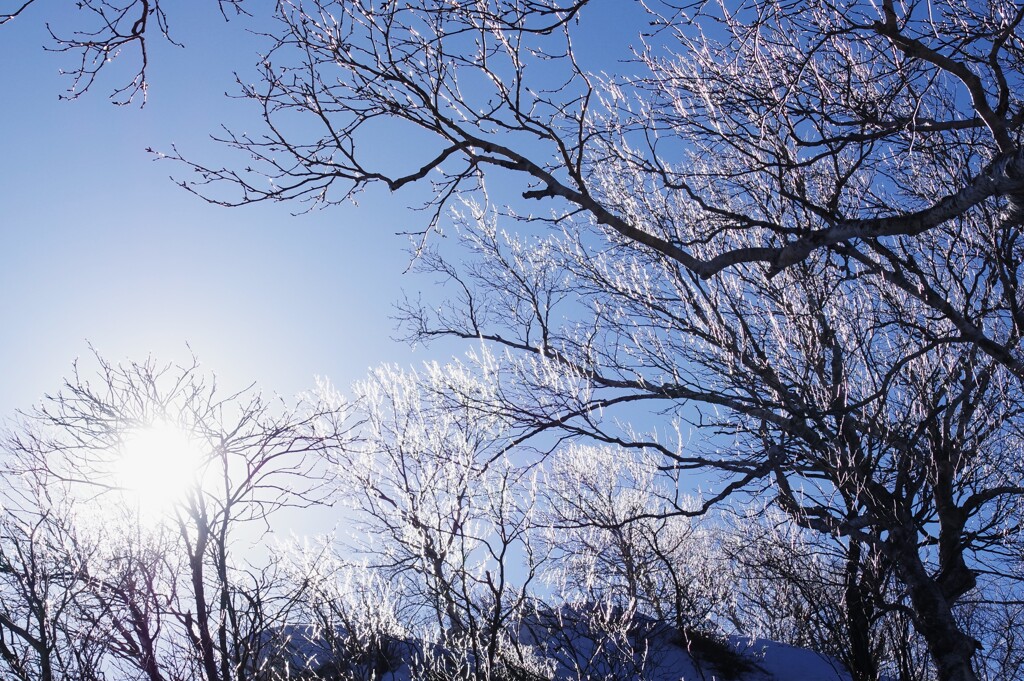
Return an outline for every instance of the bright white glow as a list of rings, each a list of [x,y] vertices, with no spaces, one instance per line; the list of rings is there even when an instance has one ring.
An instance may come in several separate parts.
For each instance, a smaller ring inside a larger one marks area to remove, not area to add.
[[[203,460],[203,451],[185,432],[172,424],[157,423],[129,433],[123,443],[117,465],[118,485],[123,488],[129,501],[138,504],[140,510],[150,515],[160,515],[166,513],[174,503],[184,498],[189,490],[198,484]]]

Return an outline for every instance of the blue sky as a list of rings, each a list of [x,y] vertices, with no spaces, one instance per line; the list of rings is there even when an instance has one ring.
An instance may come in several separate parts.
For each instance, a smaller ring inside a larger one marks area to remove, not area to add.
[[[239,91],[234,77],[254,78],[259,52],[270,44],[255,32],[268,29],[271,3],[249,2],[256,18],[234,17],[226,24],[214,1],[171,4],[169,14],[172,36],[186,47],[180,49],[153,35],[149,43],[149,91],[146,105],[113,106],[106,96],[127,78],[116,62],[85,96],[70,102],[57,97],[72,83],[58,71],[75,66],[74,55],[45,52],[43,45],[52,45],[44,22],[70,22],[79,14],[41,1],[0,31],[0,64],[0,89],[6,100],[0,112],[0,242],[0,419],[57,390],[76,357],[89,358],[89,342],[108,360],[143,359],[148,353],[165,362],[188,358],[187,343],[225,389],[256,385],[287,396],[312,388],[316,376],[325,376],[344,391],[371,367],[386,361],[406,366],[464,351],[465,345],[453,342],[425,349],[394,342],[393,305],[405,291],[432,296],[432,280],[404,273],[409,264],[406,238],[396,233],[424,227],[425,215],[408,209],[428,187],[412,187],[393,195],[381,186],[369,188],[354,206],[347,204],[296,216],[297,204],[261,204],[234,209],[210,205],[174,185],[169,176],[188,177],[186,168],[146,153],[147,148],[170,152],[173,144],[185,156],[209,166],[244,164],[244,159],[208,139],[224,124],[239,132],[263,132],[254,103],[224,96]],[[576,48],[606,69],[628,68],[629,43],[613,33],[637,35],[643,15],[623,15],[620,4],[607,1],[581,22]],[[380,160],[386,164],[409,152],[410,140],[392,137],[379,140]],[[134,66],[130,53],[119,63]],[[509,191],[524,190],[519,179]]]
[[[432,280],[404,273],[409,264],[406,238],[396,233],[422,227],[425,217],[406,208],[418,202],[413,191],[391,195],[382,186],[368,189],[355,204],[294,216],[295,204],[262,204],[235,209],[210,205],[176,186],[169,178],[186,172],[173,162],[156,160],[146,149],[169,151],[174,144],[185,156],[211,166],[235,163],[227,150],[208,139],[223,123],[239,131],[261,132],[252,103],[223,96],[237,91],[233,72],[250,73],[266,40],[247,33],[259,23],[240,17],[225,25],[213,1],[171,4],[171,31],[186,49],[151,40],[148,101],[145,106],[114,107],[105,96],[124,80],[111,73],[78,101],[60,101],[58,96],[71,82],[58,71],[74,65],[67,56],[43,51],[49,40],[44,24],[55,5],[43,2],[0,31],[0,90],[5,100],[0,113],[0,319],[0,422],[59,389],[76,356],[89,371],[89,343],[110,361],[141,359],[150,354],[163,361],[188,361],[188,344],[225,391],[255,385],[288,397],[313,387],[315,376],[327,377],[344,392],[373,366],[386,362],[407,366],[460,353],[467,346],[454,342],[414,350],[391,339],[393,305],[404,293],[432,295]],[[618,27],[615,2],[606,3],[575,46],[613,69],[629,53],[620,41],[617,54],[608,48],[610,35]],[[662,416],[641,415],[637,408],[621,412],[640,428],[667,425]],[[380,140],[383,160],[405,152],[406,139]],[[334,515],[302,516],[302,528],[330,529]]]
[[[112,360],[144,357],[148,353],[169,361],[187,357],[186,342],[226,388],[252,383],[287,396],[312,387],[314,375],[326,376],[343,388],[382,360],[407,364],[427,357],[389,339],[394,330],[389,315],[402,290],[424,285],[403,272],[408,263],[405,239],[394,234],[414,226],[417,217],[404,209],[410,198],[374,188],[361,197],[359,206],[346,205],[295,217],[296,205],[262,205],[233,209],[208,205],[174,185],[168,177],[185,172],[171,162],[154,160],[144,149],[168,150],[175,143],[183,153],[214,164],[225,152],[207,139],[223,123],[258,129],[248,103],[223,97],[235,88],[233,72],[249,70],[263,41],[245,32],[254,22],[242,18],[225,25],[213,2],[175,4],[170,15],[173,36],[187,45],[183,50],[153,40],[151,47],[150,92],[146,106],[115,107],[105,99],[116,80],[103,77],[86,97],[68,103],[57,98],[71,82],[58,71],[72,65],[71,56],[43,52],[48,37],[43,26],[54,6],[42,3],[0,30],[0,86],[5,101],[0,110],[0,297],[0,415],[8,416],[58,388],[74,357],[89,355],[87,341]]]

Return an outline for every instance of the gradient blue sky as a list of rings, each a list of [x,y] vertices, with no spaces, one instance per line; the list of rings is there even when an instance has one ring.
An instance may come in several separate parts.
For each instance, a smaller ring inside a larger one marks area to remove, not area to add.
[[[245,159],[209,139],[224,124],[239,132],[263,132],[254,103],[224,95],[237,93],[236,72],[245,80],[255,79],[259,53],[271,44],[257,32],[271,30],[273,2],[248,0],[245,5],[256,17],[222,18],[215,0],[168,4],[171,33],[182,49],[153,34],[149,42],[149,91],[146,105],[114,106],[106,96],[130,77],[135,55],[127,54],[96,82],[92,91],[72,102],[58,99],[72,81],[59,71],[75,67],[75,55],[47,52],[43,45],[53,46],[45,22],[81,26],[81,15],[72,5],[41,0],[8,25],[0,26],[0,124],[0,419],[58,390],[75,357],[89,358],[89,342],[108,360],[142,359],[148,354],[165,361],[188,359],[186,343],[226,389],[252,384],[288,396],[312,387],[316,376],[325,376],[343,391],[382,361],[410,365],[464,351],[462,343],[415,350],[394,340],[393,306],[404,290],[431,295],[432,280],[404,273],[409,264],[406,238],[397,233],[422,228],[426,215],[409,210],[429,187],[411,187],[392,196],[384,187],[370,187],[358,202],[294,216],[303,205],[270,203],[231,209],[208,204],[175,185],[169,177],[188,177],[186,168],[148,153],[146,148],[169,152],[173,144],[185,156],[209,166],[244,164]],[[627,70],[630,44],[647,19],[638,7],[597,1],[577,28],[576,51],[599,68]],[[381,138],[379,156],[385,164],[411,151],[412,139]]]
[[[432,280],[408,274],[407,239],[395,233],[423,227],[424,215],[407,209],[417,196],[371,187],[355,204],[294,216],[295,204],[262,204],[235,209],[210,205],[176,186],[169,178],[186,172],[172,162],[155,160],[146,147],[168,151],[174,143],[183,155],[212,166],[232,163],[226,149],[208,140],[223,122],[238,131],[262,131],[251,103],[223,96],[236,91],[234,72],[250,73],[266,40],[246,32],[259,22],[237,17],[226,26],[214,0],[169,4],[172,35],[186,46],[182,50],[157,39],[150,42],[149,98],[145,106],[114,107],[105,96],[124,80],[111,73],[78,101],[58,101],[70,81],[58,71],[74,65],[67,55],[46,53],[42,45],[51,43],[44,25],[59,5],[43,1],[0,31],[0,124],[0,423],[59,389],[76,356],[91,370],[89,342],[111,362],[152,356],[165,361],[188,361],[188,344],[226,391],[253,384],[288,397],[313,387],[316,375],[326,377],[343,391],[383,361],[408,366],[462,352],[466,345],[454,342],[416,350],[393,340],[392,305],[407,291],[431,295]],[[628,44],[616,36],[625,30],[616,0],[609,0],[583,27],[575,48],[611,69],[627,68]],[[408,152],[409,140],[389,139],[380,141],[382,158]],[[624,411],[639,428],[665,425],[663,416]],[[266,17],[271,3],[254,0],[246,6]]]
[[[343,388],[382,360],[409,364],[427,357],[389,339],[394,329],[388,317],[403,288],[419,288],[425,283],[401,274],[408,263],[405,239],[394,234],[416,225],[417,217],[404,209],[409,198],[371,189],[357,207],[348,205],[294,217],[295,205],[261,205],[231,210],[206,204],[174,185],[168,177],[185,172],[171,162],[154,160],[144,149],[168,150],[175,143],[183,153],[214,164],[225,151],[207,140],[223,121],[247,129],[259,128],[247,103],[222,96],[234,90],[233,71],[249,70],[263,41],[245,32],[254,22],[242,18],[225,25],[213,2],[173,3],[170,16],[173,35],[187,46],[182,50],[154,40],[151,46],[150,92],[146,106],[115,107],[105,98],[116,82],[103,77],[89,95],[70,103],[57,98],[71,82],[58,71],[73,64],[71,56],[44,52],[46,20],[61,9],[43,2],[0,30],[0,122],[0,377],[0,415],[6,417],[58,388],[74,357],[88,355],[88,341],[111,361],[152,355],[169,361],[187,357],[186,341],[226,388],[252,383],[288,396],[312,386],[314,375],[326,376]]]

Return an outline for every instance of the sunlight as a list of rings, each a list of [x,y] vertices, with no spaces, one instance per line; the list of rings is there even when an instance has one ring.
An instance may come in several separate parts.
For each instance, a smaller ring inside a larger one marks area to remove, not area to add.
[[[116,473],[118,484],[125,492],[126,498],[146,514],[160,515],[168,511],[172,504],[184,498],[188,492],[199,480],[203,458],[203,452],[198,443],[185,432],[173,424],[161,422],[131,432],[125,439],[119,454]]]

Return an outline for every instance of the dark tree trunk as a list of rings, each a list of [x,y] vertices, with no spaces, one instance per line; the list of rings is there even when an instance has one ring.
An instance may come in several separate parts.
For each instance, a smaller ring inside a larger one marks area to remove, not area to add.
[[[854,681],[878,681],[878,667],[871,647],[871,603],[864,598],[863,583],[865,576],[861,563],[863,550],[860,544],[851,540],[847,556],[845,594],[848,639],[850,647],[849,652],[848,666]]]
[[[908,587],[914,613],[914,627],[924,638],[936,670],[939,681],[979,681],[972,665],[972,659],[979,646],[977,641],[962,631],[953,614],[952,609],[956,594],[951,598],[945,593],[936,579],[929,575],[919,556],[913,533],[893,531],[886,545],[894,560],[902,580]]]

